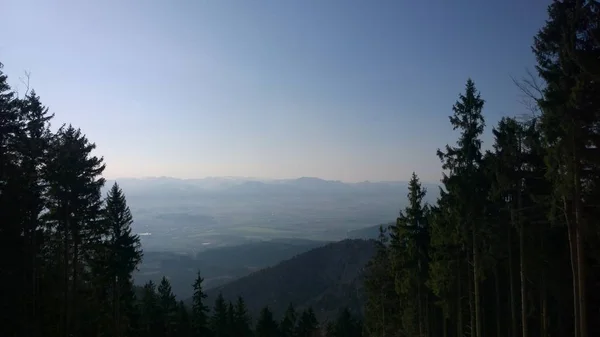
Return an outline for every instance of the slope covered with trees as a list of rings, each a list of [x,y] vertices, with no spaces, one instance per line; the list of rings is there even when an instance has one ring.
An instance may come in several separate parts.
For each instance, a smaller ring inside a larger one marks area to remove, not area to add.
[[[210,300],[222,294],[227,300],[233,300],[238,296],[242,296],[246,302],[251,313],[257,315],[266,304],[277,318],[283,315],[290,302],[300,309],[313,308],[316,316],[320,320],[335,318],[341,308],[347,308],[356,314],[361,312],[364,300],[363,281],[363,270],[375,251],[374,241],[358,240],[344,240],[317,248],[280,263],[272,267],[261,270],[222,286],[208,290]]]
[[[524,81],[519,85],[531,99],[535,111],[526,118],[504,118],[493,128],[494,144],[488,152],[482,149],[481,135],[485,126],[483,112],[485,103],[471,78],[451,110],[450,125],[460,134],[457,142],[437,152],[442,164],[443,176],[440,196],[435,204],[429,205],[422,200],[426,192],[415,173],[409,187],[409,204],[400,214],[396,223],[380,229],[377,252],[369,264],[365,285],[368,297],[365,309],[365,332],[370,336],[491,336],[530,337],[567,336],[584,337],[600,335],[600,225],[600,91],[599,81],[600,33],[600,7],[596,1],[562,0],[549,5],[547,22],[534,39],[533,50],[537,60],[537,74],[544,84],[536,85],[535,81]]]
[[[314,337],[318,336],[335,337],[362,337],[362,323],[359,316],[347,308],[338,309],[335,315],[329,320],[320,324],[313,307],[309,306],[302,308],[296,307],[291,303],[287,304],[281,315],[275,315],[270,305],[264,305],[253,314],[242,296],[238,296],[228,300],[220,293],[216,293],[213,299],[209,299],[203,287],[204,280],[199,271],[192,287],[194,293],[188,304],[176,300],[167,278],[163,277],[157,286],[152,280],[146,283],[140,292],[138,304],[138,324],[134,336],[154,336],[158,337],[169,336],[197,337],[208,336],[235,337]],[[348,335],[348,330],[353,333]]]
[[[133,275],[136,285],[142,285],[150,280],[156,281],[157,276],[166,276],[171,283],[175,295],[180,298],[191,298],[191,290],[190,284],[194,280],[196,271],[201,270],[205,279],[204,283],[207,289],[222,285],[261,269],[274,265],[283,260],[288,259],[327,243],[322,241],[274,239],[274,240],[249,243],[233,246],[212,248],[192,256],[188,254],[181,254],[170,252],[159,252],[149,251],[144,245],[144,258]]]

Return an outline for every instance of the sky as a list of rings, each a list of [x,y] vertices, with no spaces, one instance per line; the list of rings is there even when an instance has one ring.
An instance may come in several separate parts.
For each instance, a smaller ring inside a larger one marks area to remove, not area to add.
[[[534,36],[544,23],[549,0],[431,0],[427,1],[371,0],[0,0],[0,59],[12,85],[22,93],[26,86],[19,80],[28,71],[30,85],[55,115],[53,128],[68,122],[81,129],[97,147],[97,154],[104,157],[106,178],[161,176],[200,178],[208,176],[244,176],[272,178],[316,177],[346,181],[408,180],[414,170],[424,181],[437,182],[441,176],[441,165],[435,151],[457,140],[447,117],[470,76],[486,102],[484,109],[487,127],[483,146],[491,146],[491,129],[502,116],[527,113],[522,97],[512,78],[521,78],[536,64],[530,48]]]

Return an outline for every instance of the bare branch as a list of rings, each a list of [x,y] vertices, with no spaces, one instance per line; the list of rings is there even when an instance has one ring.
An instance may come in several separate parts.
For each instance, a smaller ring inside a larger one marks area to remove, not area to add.
[[[522,94],[520,102],[526,109],[529,113],[520,114],[518,118],[525,121],[529,121],[539,117],[539,103],[543,96],[543,88],[536,76],[528,69],[526,69],[526,75],[519,80],[518,80],[511,76],[513,83],[518,87]]]
[[[25,85],[25,91],[24,96],[25,98],[28,94],[30,89],[30,82],[31,72],[25,70],[24,73],[24,77],[19,77],[20,82]]]

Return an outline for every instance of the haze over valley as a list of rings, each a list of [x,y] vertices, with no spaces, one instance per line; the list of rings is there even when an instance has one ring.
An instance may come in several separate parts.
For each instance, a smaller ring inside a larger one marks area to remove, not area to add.
[[[192,295],[190,285],[198,270],[202,270],[207,289],[223,284],[330,242],[351,238],[368,239],[376,238],[378,225],[391,222],[406,205],[407,182],[374,182],[346,183],[309,177],[281,180],[223,177],[215,177],[200,179],[181,179],[165,177],[116,179],[126,195],[128,204],[135,216],[132,230],[139,236],[145,253],[138,270],[134,274],[135,282],[140,285],[161,275],[169,277],[175,293],[183,299]],[[438,187],[435,183],[423,185],[431,191],[426,199],[434,203]],[[111,180],[106,186],[113,185]]]
[[[163,251],[192,254],[212,248],[277,238],[289,238],[324,241],[335,241],[347,238],[347,232],[391,221],[406,204],[407,182],[377,182],[345,183],[314,178],[303,178],[284,180],[263,180],[244,178],[179,179],[162,177],[161,178],[117,179],[127,196],[127,201],[135,217],[133,230],[141,236],[144,251]],[[424,184],[430,192],[426,198],[434,203],[438,188],[436,184]],[[108,181],[106,186],[111,186],[113,181]]]

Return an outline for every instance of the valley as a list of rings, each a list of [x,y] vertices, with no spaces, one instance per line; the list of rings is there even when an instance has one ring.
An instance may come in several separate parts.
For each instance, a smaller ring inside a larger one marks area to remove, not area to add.
[[[183,299],[191,297],[191,285],[199,269],[203,273],[205,290],[218,287],[316,248],[345,239],[376,239],[378,234],[378,224],[394,219],[400,208],[405,206],[406,182],[367,182],[351,184],[314,178],[304,178],[285,180],[259,180],[248,178],[210,178],[190,180],[163,177],[140,179],[117,179],[127,195],[127,202],[136,218],[131,228],[139,235],[144,252],[142,261],[134,275],[135,284],[142,285],[150,280],[157,281],[164,275],[168,278],[177,297]],[[431,184],[431,190],[437,190],[437,186]]]
[[[346,238],[348,231],[376,225],[394,219],[400,209],[405,206],[406,182],[381,182],[345,183],[314,178],[304,178],[285,180],[253,180],[249,178],[212,178],[188,180],[162,177],[142,179],[117,179],[119,184],[127,194],[127,201],[135,217],[133,230],[140,235],[144,251],[162,251],[193,254],[212,248],[235,245],[277,238],[290,238],[323,241],[338,241]],[[437,190],[437,186],[431,183],[431,190]],[[432,194],[431,201],[436,200]]]
[[[243,297],[252,316],[256,317],[263,307],[268,306],[276,318],[280,319],[291,302],[299,310],[312,308],[319,321],[325,321],[335,318],[341,308],[349,308],[352,312],[362,313],[365,297],[363,283],[365,267],[375,252],[375,243],[371,240],[342,240],[342,241],[330,243],[283,261],[272,267],[266,268],[208,291],[208,303],[213,303],[220,292],[226,300],[233,301],[239,296]]]

